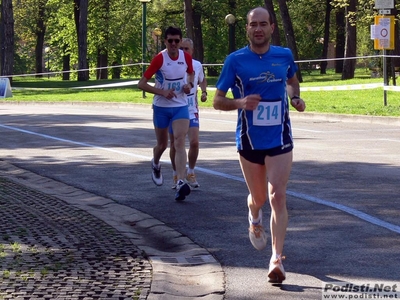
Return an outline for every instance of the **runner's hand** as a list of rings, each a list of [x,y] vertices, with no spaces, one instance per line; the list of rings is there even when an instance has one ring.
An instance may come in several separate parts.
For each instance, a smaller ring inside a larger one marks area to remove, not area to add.
[[[173,98],[174,97],[176,97],[175,90],[176,89],[170,89],[168,90],[163,90],[162,95],[169,100]]]
[[[291,100],[291,104],[297,111],[302,112],[305,110],[306,106],[304,100],[303,100],[300,98],[295,98]]]
[[[192,86],[190,84],[186,84],[183,86],[183,90],[185,94],[190,94],[190,93]]]
[[[247,110],[255,110],[257,107],[261,99],[260,95],[256,94],[251,94],[242,99],[242,107],[240,108]]]

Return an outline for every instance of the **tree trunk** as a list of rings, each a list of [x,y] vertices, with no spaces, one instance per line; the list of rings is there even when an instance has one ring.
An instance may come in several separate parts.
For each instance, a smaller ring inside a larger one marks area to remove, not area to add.
[[[115,67],[113,68],[112,69],[112,79],[120,79],[121,77],[121,68],[119,67]],[[112,63],[112,66],[122,65],[121,64],[122,59],[120,54],[118,53],[115,55],[117,56],[116,60]]]
[[[36,36],[36,45],[35,49],[36,67],[36,73],[43,73],[43,62],[44,60],[43,55],[44,41],[46,29],[46,26],[44,21],[45,15],[45,6],[46,2],[44,1],[39,1],[39,9],[37,18],[35,34]],[[50,72],[49,67],[49,60],[47,55],[47,60],[45,59],[47,63],[47,72]],[[43,77],[43,75],[36,75],[36,77]]]
[[[276,15],[274,10],[273,1],[271,0],[264,0],[264,2],[265,6],[272,15],[272,19],[274,20],[275,24],[274,33],[273,31],[272,38],[272,44],[274,45],[281,46],[280,36],[279,27],[277,22]]]
[[[298,60],[298,53],[293,28],[289,13],[286,2],[286,0],[279,0],[279,6],[281,14],[284,29],[287,42],[289,48],[292,50],[293,54],[295,60]],[[298,79],[301,83],[303,81],[300,68],[300,65],[297,74]]]
[[[357,0],[350,0],[349,6],[346,7],[346,33],[345,54],[345,58],[356,57],[356,27],[353,20],[351,18],[351,14],[356,12]],[[356,59],[346,59],[343,64],[342,80],[354,78],[356,63]]]
[[[335,57],[338,58],[342,58],[344,57],[345,47],[345,12],[343,8],[339,8],[337,12],[336,13],[336,40]],[[335,66],[335,73],[342,73],[343,69],[343,60],[337,60]]]
[[[326,9],[324,29],[324,37],[323,46],[322,59],[327,59],[330,35],[330,19],[332,7],[330,3],[332,1],[330,0],[326,0]],[[328,61],[322,61],[320,65],[321,66],[320,73],[321,74],[326,74],[327,62]]]
[[[184,0],[185,10],[185,24],[186,28],[187,36],[193,40],[194,48],[193,58],[202,62],[204,58],[204,53],[203,38],[201,20],[201,13],[200,4],[202,0],[197,0],[193,8],[193,0]]]
[[[100,17],[102,22],[103,26],[101,33],[100,32],[101,37],[99,37],[100,42],[97,47],[97,66],[96,77],[98,79],[108,79],[108,68],[104,68],[108,66],[108,51],[107,47],[109,43],[109,30],[110,22],[109,18],[110,14],[110,0],[103,0],[102,3],[101,12],[102,12]]]
[[[193,9],[192,0],[184,0],[184,15],[186,30],[186,36],[191,39],[194,40],[194,32],[193,13]]]
[[[97,69],[96,76],[98,80],[101,79],[107,79],[108,77],[108,69],[103,67],[107,67],[108,63],[108,53],[106,49],[98,49],[97,58],[97,67],[100,69]]]
[[[1,54],[0,52],[1,60],[1,70],[0,75],[4,76],[8,75],[13,75],[14,53],[14,28],[13,9],[12,0],[2,0],[1,9]],[[8,79],[12,80],[11,76]]]
[[[204,61],[204,47],[203,40],[202,25],[201,16],[202,18],[201,4],[202,0],[196,0],[195,5],[193,12],[194,30],[194,58],[202,62]]]
[[[68,54],[64,54],[62,58],[63,58],[63,72],[64,70],[62,77],[63,80],[69,81],[70,79],[70,55]]]
[[[83,71],[78,71],[78,81],[85,81],[89,80],[89,76],[87,56],[87,30],[88,4],[88,0],[74,0],[74,14],[77,33],[78,49],[78,69]]]
[[[48,52],[46,57],[43,56],[44,42],[44,34],[41,34],[40,31],[36,31],[36,36],[35,57],[35,70],[38,74],[35,76],[39,78],[43,77],[43,74],[39,74],[44,72],[43,67],[43,62],[45,62],[45,68],[44,68],[48,73],[49,69],[49,61],[48,57],[49,53]]]

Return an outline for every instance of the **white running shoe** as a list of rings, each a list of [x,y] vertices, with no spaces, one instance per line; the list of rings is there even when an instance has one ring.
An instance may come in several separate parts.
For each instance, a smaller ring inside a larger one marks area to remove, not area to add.
[[[197,182],[195,174],[188,174],[186,178],[187,181],[191,188],[196,188],[200,187],[199,183]]]
[[[273,283],[282,283],[286,278],[286,276],[284,268],[282,262],[285,258],[285,256],[280,255],[275,259],[271,259],[269,267],[268,278],[268,282]]]
[[[251,214],[249,210],[249,225],[250,223],[249,230],[249,238],[254,248],[258,250],[262,250],[266,247],[267,243],[267,235],[262,225],[262,211],[261,209],[259,210],[260,220],[258,224],[253,224],[251,220]]]
[[[161,186],[163,183],[163,177],[161,171],[161,166],[158,168],[154,166],[154,159],[151,160],[152,172],[152,179],[154,183],[158,186]]]

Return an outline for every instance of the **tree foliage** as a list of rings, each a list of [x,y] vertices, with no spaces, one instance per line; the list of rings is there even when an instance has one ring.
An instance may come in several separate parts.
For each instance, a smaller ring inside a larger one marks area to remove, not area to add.
[[[273,43],[291,48],[298,60],[325,58],[328,52],[327,47],[335,47],[337,58],[348,54],[350,49],[354,55],[374,54],[373,43],[369,37],[369,28],[377,12],[374,8],[374,0],[252,0],[245,1],[233,0],[153,0],[147,4],[147,21],[145,29],[147,43],[146,54],[146,63],[150,60],[162,46],[163,36],[157,37],[154,33],[154,28],[160,28],[163,32],[169,25],[181,26],[184,35],[193,38],[195,46],[195,58],[207,64],[222,64],[229,51],[229,28],[225,20],[226,14],[233,14],[236,20],[234,26],[234,42],[236,50],[248,44],[245,28],[247,12],[256,6],[267,6],[274,11],[277,20]],[[142,30],[142,4],[135,0],[2,0],[2,25],[6,21],[4,9],[9,10],[9,4],[13,4],[14,19],[2,31],[2,35],[13,26],[15,32],[12,36],[15,46],[12,51],[15,62],[13,73],[40,73],[48,58],[52,71],[64,70],[64,79],[70,79],[68,70],[73,70],[90,68],[91,72],[71,73],[72,79],[86,80],[90,77],[104,78],[124,76],[141,76],[141,67],[135,64],[141,62],[142,48],[141,40]],[[1,60],[3,70],[10,58],[6,58],[2,47]],[[106,69],[95,71],[96,67],[113,66],[112,72]],[[353,30],[354,41],[343,39]],[[398,35],[396,35],[396,53],[400,53]],[[335,63],[337,72],[342,72],[341,62]],[[210,67],[209,71],[217,75],[218,67]],[[45,46],[51,49],[47,56],[43,56]],[[400,3],[393,12],[397,15]],[[350,3],[356,8],[349,10]],[[396,27],[397,32],[399,24],[397,20]],[[3,35],[2,44],[6,41]]]

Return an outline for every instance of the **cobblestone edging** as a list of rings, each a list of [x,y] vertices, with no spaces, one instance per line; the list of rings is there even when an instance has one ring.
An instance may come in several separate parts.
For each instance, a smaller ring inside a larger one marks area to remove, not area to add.
[[[137,247],[113,228],[86,212],[69,205],[58,199],[20,185],[0,177],[0,299],[146,299],[150,289],[151,279],[151,265],[142,255]]]
[[[224,274],[221,266],[209,252],[178,232],[150,216],[132,208],[119,204],[114,201],[16,167],[0,159],[0,246],[4,246],[0,253],[0,281],[0,299],[79,299],[194,300],[224,300],[225,288]]]

